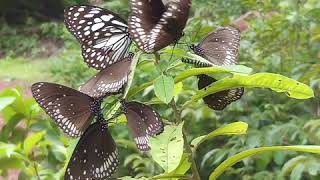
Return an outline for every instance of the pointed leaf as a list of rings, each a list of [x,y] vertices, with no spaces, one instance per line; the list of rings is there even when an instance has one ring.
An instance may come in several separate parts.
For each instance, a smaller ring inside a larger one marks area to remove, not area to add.
[[[28,136],[24,141],[24,151],[26,155],[29,155],[33,147],[43,138],[46,133],[45,131],[41,131],[41,132],[34,133]]]
[[[206,140],[209,140],[217,136],[224,135],[236,135],[245,134],[247,130],[248,126],[248,124],[243,122],[237,122],[229,124],[228,124],[215,130],[207,135],[201,136],[196,138],[192,140],[191,145],[196,149],[200,144]]]
[[[0,97],[0,111],[1,111],[6,107],[14,102],[16,98],[14,97]]]
[[[277,92],[285,92],[289,97],[299,99],[306,99],[314,97],[314,93],[312,89],[308,86],[295,80],[289,78],[278,74],[266,73],[257,73],[257,74],[246,76],[238,75],[234,75],[233,77],[220,80],[216,82],[204,89],[198,91],[196,95],[192,97],[192,101],[194,102],[202,98],[214,93],[224,90],[229,89],[233,89],[238,87],[253,88],[259,87],[260,88],[269,88]]]
[[[178,125],[169,125],[165,126],[164,131],[163,133],[155,137],[150,138],[151,154],[153,159],[164,169],[166,173],[170,173],[171,172],[177,168],[180,162],[181,158],[183,154],[183,148],[184,142],[182,132],[183,123],[182,123]]]
[[[294,151],[312,153],[320,154],[320,146],[306,145],[305,146],[301,145],[302,146],[278,146],[264,147],[256,148],[244,151],[237,154],[229,158],[220,164],[211,174],[209,178],[210,180],[214,180],[216,179],[225,171],[230,167],[240,161],[248,157],[262,153],[266,152],[281,151]]]
[[[174,80],[173,78],[169,76],[162,75],[154,81],[154,87],[155,93],[160,100],[167,104],[170,102],[173,97],[174,93]]]

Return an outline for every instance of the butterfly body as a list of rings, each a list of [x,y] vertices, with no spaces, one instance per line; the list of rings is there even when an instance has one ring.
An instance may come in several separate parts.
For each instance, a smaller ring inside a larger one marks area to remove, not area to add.
[[[182,32],[185,26],[186,22],[188,18],[189,9],[191,4],[191,0],[183,0],[169,1],[164,3],[160,0],[130,0],[131,8],[132,12],[130,16],[128,21],[129,27],[129,31],[133,40],[134,40],[140,49],[148,53],[151,53],[159,50],[178,40],[182,36]]]
[[[129,47],[131,43],[131,39],[129,37],[128,27],[126,21],[124,20],[118,15],[108,10],[93,6],[84,6],[73,6],[65,9],[64,15],[65,19],[65,24],[67,28],[77,39],[81,43],[82,55],[89,67],[92,67],[96,69],[101,70],[122,59],[126,54]]]

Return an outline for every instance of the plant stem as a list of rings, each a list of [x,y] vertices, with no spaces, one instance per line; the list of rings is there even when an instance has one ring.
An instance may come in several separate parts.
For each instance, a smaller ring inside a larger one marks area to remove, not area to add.
[[[192,173],[193,175],[192,180],[201,180],[197,167],[196,163],[194,159],[194,155],[189,144],[188,143],[185,133],[185,129],[183,127],[183,136],[185,144],[185,148],[188,153],[190,154],[189,159],[189,160],[191,163],[191,167]]]
[[[38,172],[37,166],[36,162],[32,162],[34,163],[30,162],[32,163],[36,174],[37,179],[40,180],[41,180],[39,175]],[[34,161],[35,161],[34,158],[35,160],[34,153],[32,150],[31,156],[31,160]]]
[[[197,167],[190,145],[189,145],[185,134],[186,134],[185,130],[184,129],[182,130],[184,141],[185,150],[190,154],[189,158],[191,162],[192,178],[194,180],[201,180],[200,177]],[[181,116],[181,112],[177,107],[176,103],[174,99],[173,98],[169,104],[173,110],[173,111],[175,115],[175,123],[178,124],[182,122]],[[155,59],[155,65],[157,65],[159,63],[160,59],[160,54],[156,52],[154,53]],[[165,74],[165,72],[162,73]]]
[[[172,108],[175,115],[176,121],[175,123],[178,124],[182,122],[181,117],[181,113],[178,109],[176,104],[174,98],[173,98],[170,103],[171,107]]]

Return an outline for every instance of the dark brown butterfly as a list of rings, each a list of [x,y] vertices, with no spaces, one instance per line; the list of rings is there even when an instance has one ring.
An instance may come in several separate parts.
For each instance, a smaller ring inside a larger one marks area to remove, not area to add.
[[[164,2],[163,0],[130,0],[131,10],[131,14],[128,21],[129,26],[129,30],[131,37],[136,43],[139,48],[147,53],[151,53],[159,50],[175,42],[182,36],[182,32],[186,24],[187,18],[188,20],[189,9],[191,5],[191,0],[173,0]]]
[[[51,83],[43,82],[39,82],[32,85],[31,89],[33,96],[37,102],[45,111],[65,133],[71,137],[79,137],[87,128],[90,124],[94,116],[99,115],[100,109],[101,99],[95,99],[85,94],[71,88],[62,85]]]
[[[104,123],[100,122],[96,122],[91,125],[88,128],[81,137],[70,159],[66,170],[64,180],[87,179],[104,179],[108,178],[116,171],[119,164],[118,156],[118,152],[114,141],[111,135],[108,130],[106,122]]]
[[[160,116],[157,112],[150,107],[141,103],[132,101],[133,102],[128,102],[122,101],[122,109],[127,118],[128,126],[131,131],[132,135],[133,133],[134,140],[139,150],[143,151],[147,151],[151,149],[150,148],[148,144],[149,138],[150,136],[154,136],[159,134],[163,132],[163,128],[164,126]]]
[[[197,45],[191,45],[190,47],[194,52],[196,54],[204,58],[208,61],[209,64],[214,65],[222,66],[223,65],[230,65],[237,64],[238,58],[238,51],[240,44],[240,32],[236,28],[229,26],[227,27],[223,27],[219,28],[214,32],[211,33],[207,36]]]
[[[73,7],[66,8],[64,12],[64,21],[67,28],[78,40],[80,42],[82,50],[82,54],[88,66],[92,67],[96,69],[101,70],[111,65],[122,59],[126,54],[131,43],[131,40],[129,36],[128,27],[126,21],[124,20],[118,15],[108,10],[93,6],[71,6]]]
[[[203,100],[211,109],[218,110],[223,110],[226,106],[235,101],[239,99],[240,99],[244,92],[244,89],[242,88],[235,88],[237,89],[233,89],[221,91],[207,96],[203,98]],[[198,88],[201,89],[202,89],[217,81],[217,80],[207,75],[202,74],[204,75],[198,75],[199,80],[198,81]]]
[[[133,53],[129,53],[129,56],[114,64],[102,70],[96,75],[94,76],[89,80],[82,86],[80,87],[80,91],[92,97],[96,98],[103,97],[110,94],[117,94],[124,86],[127,82],[130,71],[131,63],[131,61],[133,57]]]
[[[194,53],[202,57],[208,61],[204,62],[187,59],[183,59],[184,62],[193,64],[199,67],[209,67],[215,65],[221,66],[224,65],[232,65],[237,63],[238,59],[238,51],[240,44],[240,32],[235,28],[230,26],[228,27],[222,27],[211,33],[207,36],[197,45],[191,45],[191,49],[195,52]],[[215,110],[223,110],[227,105],[236,100],[240,99],[244,92],[244,88],[235,88],[237,89],[226,90],[209,95],[203,98],[204,102],[211,108]],[[205,75],[199,75],[198,88],[200,89],[204,88],[217,80],[209,76]]]

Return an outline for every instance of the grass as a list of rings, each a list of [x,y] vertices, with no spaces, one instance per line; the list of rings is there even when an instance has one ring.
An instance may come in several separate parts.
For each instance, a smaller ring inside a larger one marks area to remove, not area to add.
[[[21,80],[23,81],[30,82],[34,82],[44,80],[50,80],[50,75],[49,68],[53,62],[52,58],[48,60],[41,59],[35,60],[31,60],[20,58],[14,59],[8,58],[4,58],[6,59],[0,59],[0,80],[7,81]]]

